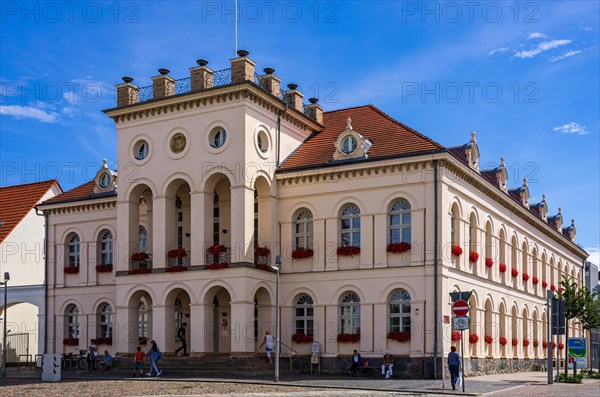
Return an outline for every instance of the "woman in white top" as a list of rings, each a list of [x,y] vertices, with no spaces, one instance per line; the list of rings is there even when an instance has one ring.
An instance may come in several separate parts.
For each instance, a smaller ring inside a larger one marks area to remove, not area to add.
[[[266,344],[266,349],[267,359],[269,363],[272,363],[271,354],[272,349],[273,351],[274,345],[274,340],[273,336],[271,336],[269,331],[267,330],[264,337],[262,342],[259,348],[263,348],[261,347]]]

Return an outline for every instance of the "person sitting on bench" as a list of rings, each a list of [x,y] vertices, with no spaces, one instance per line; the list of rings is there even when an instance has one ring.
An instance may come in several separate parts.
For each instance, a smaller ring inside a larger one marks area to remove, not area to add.
[[[349,374],[350,372],[354,378],[358,375],[358,369],[361,364],[362,366],[362,359],[360,355],[356,349],[353,352],[352,360],[350,369]]]
[[[394,357],[391,355],[389,351],[386,351],[383,357],[383,363],[381,367],[382,378],[388,379],[392,376],[393,376]]]

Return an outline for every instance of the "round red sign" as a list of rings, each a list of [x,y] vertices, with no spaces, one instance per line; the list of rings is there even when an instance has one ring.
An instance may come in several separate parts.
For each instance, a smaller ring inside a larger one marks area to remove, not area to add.
[[[452,308],[453,314],[456,316],[465,316],[468,314],[469,310],[469,305],[467,301],[463,300],[458,300],[453,304]]]

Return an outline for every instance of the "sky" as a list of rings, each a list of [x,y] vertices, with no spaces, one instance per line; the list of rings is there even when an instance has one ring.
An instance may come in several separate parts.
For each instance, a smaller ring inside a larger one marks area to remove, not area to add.
[[[505,156],[511,189],[520,185],[526,176],[534,203],[545,193],[550,215],[561,209],[565,225],[575,218],[578,242],[589,252],[591,261],[600,264],[600,1],[443,1],[264,1],[239,1],[238,49],[247,49],[259,72],[266,67],[274,67],[283,84],[296,81],[307,98],[316,96],[327,111],[369,103],[447,147],[466,143],[475,130],[483,168],[492,168]],[[235,54],[233,1],[63,1],[41,2],[3,1],[0,5],[0,186],[57,178],[65,191],[92,179],[105,158],[116,169],[116,132],[113,121],[100,111],[116,106],[114,86],[125,76],[132,76],[139,87],[149,85],[158,68],[168,68],[174,78],[187,77],[197,58],[207,59],[212,70],[226,69]]]

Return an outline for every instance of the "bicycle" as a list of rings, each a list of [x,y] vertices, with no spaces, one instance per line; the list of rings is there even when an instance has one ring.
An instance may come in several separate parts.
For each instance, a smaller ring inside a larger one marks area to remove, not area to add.
[[[69,370],[77,367],[82,370],[87,368],[88,364],[86,354],[86,350],[80,350],[78,356],[76,356],[72,353],[64,353],[61,360],[61,366],[64,371]]]

